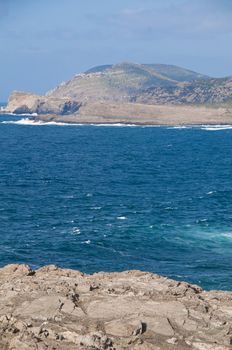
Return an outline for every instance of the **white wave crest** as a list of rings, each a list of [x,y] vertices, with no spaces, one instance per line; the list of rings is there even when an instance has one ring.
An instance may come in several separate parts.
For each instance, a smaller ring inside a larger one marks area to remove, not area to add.
[[[232,125],[222,125],[218,124],[220,125],[202,125],[201,128],[202,130],[211,131],[216,131],[227,130],[232,129]]]
[[[91,240],[87,240],[80,243],[84,244],[88,244],[87,245],[91,244]]]
[[[77,126],[75,127],[81,126],[85,126],[104,127],[138,127],[142,128],[151,127],[161,127],[158,125],[143,125],[133,124],[113,123],[104,124],[92,123],[74,123],[56,122],[54,121],[46,122],[39,120],[34,120],[30,118],[23,118],[23,119],[11,121],[2,121],[1,124],[6,124],[23,125],[42,126],[56,125],[59,126]]]
[[[116,218],[119,220],[127,220],[127,217],[123,216],[120,216]]]
[[[72,234],[75,235],[80,235],[81,234],[81,230],[77,227],[74,227],[72,230]]]
[[[26,113],[18,114],[10,112],[7,112],[4,107],[0,107],[0,112],[4,112],[4,115],[7,115],[19,117],[36,117],[39,115],[36,113]]]
[[[216,124],[214,125],[203,124],[199,125],[186,125],[180,126],[182,125],[170,126],[167,128],[172,129],[197,129],[209,131],[214,131],[227,130],[232,129],[232,125],[228,124],[229,125],[223,124]]]
[[[176,125],[178,126],[171,126],[168,128],[173,129],[190,129],[193,127],[191,126],[180,126]]]
[[[175,125],[177,126],[153,125],[148,125],[116,123],[100,124],[94,123],[88,124],[90,123],[71,123],[59,122],[51,121],[47,122],[40,120],[35,120],[27,117],[17,120],[8,120],[10,121],[5,120],[0,123],[3,124],[11,124],[20,125],[43,126],[77,126],[75,127],[82,126],[107,127],[127,127],[150,128],[159,128],[161,127],[171,129],[197,129],[209,131],[214,131],[227,130],[232,129],[232,125],[189,125],[181,126]],[[38,116],[36,115],[29,115],[31,116]]]
[[[103,127],[138,127],[139,125],[134,124],[130,124],[116,123],[112,124],[114,123],[111,124],[111,123],[106,124],[108,123],[104,124],[97,124],[91,123],[93,124],[89,124],[92,126]]]
[[[3,124],[7,124],[24,125],[41,126],[57,125],[58,126],[77,126],[82,124],[73,124],[69,123],[57,122],[52,121],[50,122],[44,122],[39,120],[35,120],[28,118],[24,118],[19,120],[13,121],[4,121],[0,122]]]

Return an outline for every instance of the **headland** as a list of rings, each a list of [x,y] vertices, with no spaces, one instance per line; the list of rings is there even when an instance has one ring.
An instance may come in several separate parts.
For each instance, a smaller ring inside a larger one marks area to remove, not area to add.
[[[49,121],[82,124],[113,124],[117,123],[143,125],[188,125],[211,124],[232,124],[232,77],[213,78],[175,66],[163,65],[149,65],[129,63],[121,63],[121,64],[96,67],[82,74],[78,74],[68,81],[62,83],[42,97],[31,93],[19,92],[13,92],[9,98],[8,103],[3,113],[28,114],[32,120]]]

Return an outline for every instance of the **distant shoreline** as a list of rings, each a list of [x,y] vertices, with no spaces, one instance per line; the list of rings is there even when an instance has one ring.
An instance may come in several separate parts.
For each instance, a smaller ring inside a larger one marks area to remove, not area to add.
[[[21,95],[16,94],[13,100],[6,107],[0,111],[3,114],[15,114],[21,116],[26,116],[35,121],[50,122],[78,124],[124,124],[168,126],[205,125],[232,125],[232,108],[224,105],[214,105],[210,106],[204,105],[177,105],[171,104],[153,105],[137,103],[95,102],[89,102],[81,105],[78,112],[62,114],[58,112],[60,100],[54,102],[51,106],[48,102],[44,102],[43,107],[45,109],[44,113],[39,113],[37,106],[38,102],[35,102],[36,97],[29,95]]]
[[[114,118],[110,119],[106,118],[102,119],[102,117],[91,117],[85,116],[83,119],[83,115],[79,120],[76,116],[70,116],[46,115],[37,115],[37,116],[30,114],[16,114],[12,113],[0,112],[0,116],[6,115],[21,118],[19,124],[25,124],[41,123],[41,125],[46,124],[53,124],[62,125],[67,124],[65,125],[96,126],[117,126],[140,127],[169,127],[178,128],[187,127],[205,127],[209,126],[214,127],[232,127],[232,119],[230,122],[226,121],[210,121],[206,120],[197,123],[193,122],[186,121],[178,123],[175,123],[170,120],[167,122],[159,122],[148,120],[139,121],[134,119],[133,117],[125,119]]]
[[[112,125],[116,124],[142,126],[175,126],[173,127],[182,126],[218,125],[232,125],[232,113],[225,114],[221,108],[217,110],[213,109],[198,110],[196,106],[194,111],[194,107],[187,107],[183,114],[180,108],[171,107],[171,111],[167,105],[167,112],[166,110],[166,106],[162,106],[160,111],[158,106],[152,106],[154,110],[154,115],[148,115],[146,110],[144,114],[138,115],[131,114],[119,116],[111,114],[107,115],[107,111],[101,114],[95,115],[90,114],[70,115],[63,116],[59,115],[44,115],[30,116],[31,120],[45,122],[52,122],[72,124],[87,124],[85,125],[93,124],[97,125],[101,124]]]

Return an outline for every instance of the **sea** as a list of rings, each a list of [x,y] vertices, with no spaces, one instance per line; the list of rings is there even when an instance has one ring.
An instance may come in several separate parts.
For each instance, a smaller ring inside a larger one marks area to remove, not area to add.
[[[197,284],[208,290],[215,289],[232,290],[232,126],[228,125],[184,127],[161,127],[125,125],[75,125],[33,122],[26,116],[0,115],[0,266],[12,263],[24,263],[36,268],[49,264],[54,264],[64,268],[78,269],[86,273],[92,273],[100,271],[120,271],[133,269],[153,272],[175,279]]]

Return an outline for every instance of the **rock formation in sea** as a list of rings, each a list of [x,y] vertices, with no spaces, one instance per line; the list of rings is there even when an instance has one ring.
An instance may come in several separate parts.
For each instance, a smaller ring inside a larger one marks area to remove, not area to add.
[[[0,350],[7,350],[130,350],[226,350],[231,349],[232,337],[232,292],[204,291],[198,286],[172,280],[149,273],[138,271],[130,271],[119,273],[97,273],[93,275],[86,275],[77,271],[60,269],[54,266],[43,267],[35,271],[24,265],[8,265],[0,270]]]
[[[7,107],[4,109],[8,112],[18,114],[40,114],[45,115],[51,113],[57,115],[62,115],[73,114],[77,113],[81,105],[82,104],[69,98],[49,98],[45,96],[40,96],[29,93],[17,92],[13,92],[10,97],[8,103]]]

